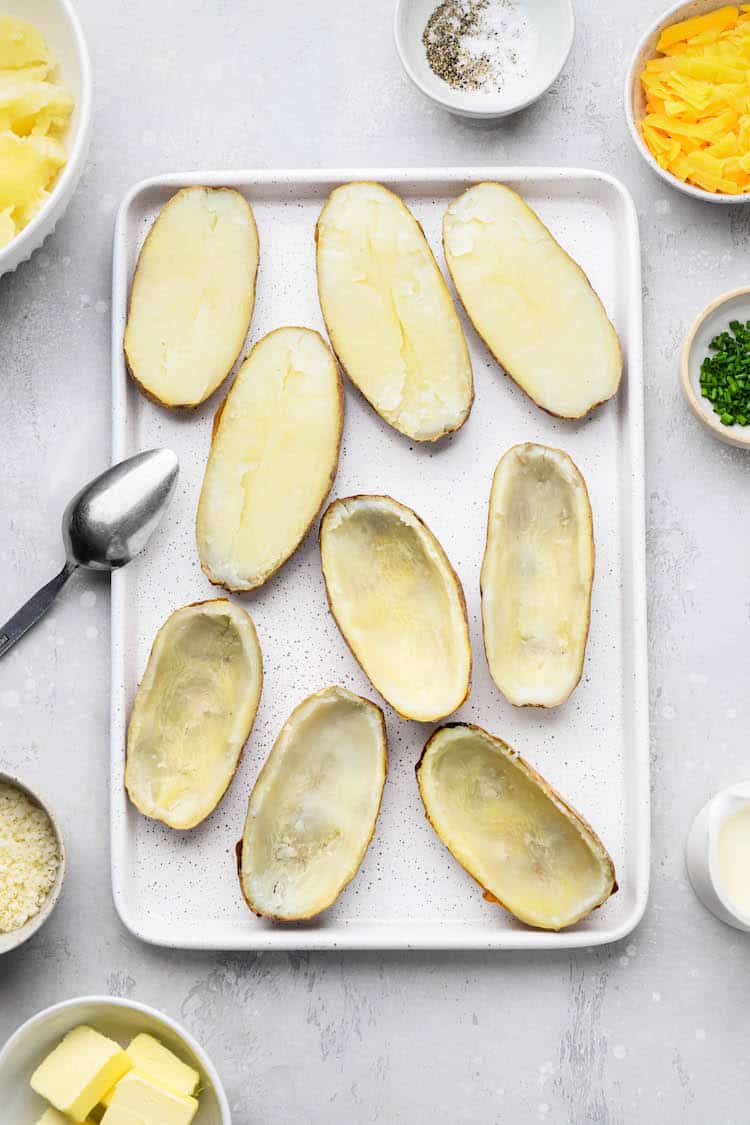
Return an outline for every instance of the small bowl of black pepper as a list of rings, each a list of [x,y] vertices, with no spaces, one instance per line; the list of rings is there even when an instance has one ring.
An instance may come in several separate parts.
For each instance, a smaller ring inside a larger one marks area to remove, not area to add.
[[[573,42],[575,22],[572,0],[398,0],[394,21],[395,42],[405,73],[428,99],[457,115],[482,119],[499,118],[521,110],[542,96],[557,79],[567,60]]]

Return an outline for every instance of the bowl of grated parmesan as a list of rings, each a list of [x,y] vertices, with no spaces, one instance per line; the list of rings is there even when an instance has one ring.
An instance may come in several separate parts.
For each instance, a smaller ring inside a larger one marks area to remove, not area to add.
[[[41,927],[52,912],[61,892],[65,867],[65,852],[60,830],[49,808],[40,797],[15,777],[0,772],[0,954],[17,948]]]

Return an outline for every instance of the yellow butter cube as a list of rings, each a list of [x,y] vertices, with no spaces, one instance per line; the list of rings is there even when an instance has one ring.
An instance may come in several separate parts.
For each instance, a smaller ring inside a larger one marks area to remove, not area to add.
[[[95,1125],[94,1119],[87,1117],[83,1122],[73,1122],[71,1118],[66,1115],[61,1113],[53,1107],[48,1108],[36,1124],[39,1125]]]
[[[135,1071],[149,1078],[158,1085],[179,1095],[188,1096],[194,1094],[200,1079],[199,1072],[186,1064],[154,1037],[146,1033],[141,1033],[134,1038],[126,1049],[129,1058]],[[102,1099],[102,1103],[108,1107],[113,1101],[115,1086]]]
[[[162,1086],[184,1096],[194,1095],[200,1079],[199,1071],[185,1063],[159,1041],[147,1033],[141,1033],[134,1038],[127,1048],[127,1053],[134,1067]]]
[[[87,1026],[83,1025],[70,1031],[40,1065],[31,1077],[31,1087],[61,1112],[76,1121],[83,1121],[108,1089],[130,1069],[132,1065],[125,1051],[115,1042]]]
[[[53,1107],[49,1107],[38,1121],[36,1125],[74,1125],[69,1117],[61,1113]],[[84,1121],[79,1123],[75,1123],[75,1125],[95,1125],[92,1118],[88,1118]]]
[[[198,1109],[198,1102],[195,1098],[177,1094],[163,1088],[144,1075],[132,1070],[117,1084],[112,1101],[101,1120],[101,1125],[164,1125],[190,1125]]]

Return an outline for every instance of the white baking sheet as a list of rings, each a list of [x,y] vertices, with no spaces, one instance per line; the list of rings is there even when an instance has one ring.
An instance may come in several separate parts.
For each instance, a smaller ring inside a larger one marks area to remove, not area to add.
[[[649,813],[646,621],[645,616],[641,292],[637,221],[631,198],[619,182],[602,173],[565,169],[459,168],[455,169],[193,173],[161,177],[136,185],[120,208],[115,235],[113,293],[113,453],[116,460],[153,445],[170,445],[180,457],[181,472],[173,507],[145,554],[112,578],[111,826],[113,892],[124,925],[145,941],[172,946],[232,949],[401,948],[555,949],[600,944],[622,938],[640,921],[648,893]],[[251,200],[259,229],[262,259],[249,343],[283,323],[323,328],[315,288],[313,231],[322,203],[335,184],[359,178],[383,181],[397,190],[421,222],[442,267],[439,226],[447,203],[472,181],[496,178],[519,190],[585,270],[616,323],[627,364],[620,395],[580,424],[556,420],[538,409],[501,371],[467,324],[477,396],[464,428],[436,446],[413,444],[384,424],[347,382],[343,452],[331,497],[359,492],[388,493],[414,508],[437,534],[462,580],[467,600],[474,658],[472,695],[454,718],[476,722],[510,742],[594,825],[614,858],[621,890],[587,920],[560,934],[532,931],[483,899],[479,888],[443,847],[424,818],[413,770],[433,726],[402,721],[386,706],[391,767],[377,829],[361,870],[333,907],[311,923],[281,926],[254,918],[239,894],[234,855],[251,786],[283,722],[302,697],[334,681],[382,702],[351,656],[326,608],[315,529],[279,574],[262,589],[240,599],[256,622],[264,657],[265,681],[261,705],[237,776],[220,806],[201,827],[181,834],[143,818],[126,800],[123,783],[125,729],[129,709],[156,630],[175,607],[218,594],[201,573],[194,542],[194,517],[214,413],[227,387],[194,414],[173,414],[146,401],[127,377],[122,352],[127,296],[138,251],[158,210],[178,188],[189,184],[234,185]],[[490,480],[499,456],[511,445],[528,439],[561,447],[571,454],[587,479],[593,507],[597,557],[590,636],[583,680],[567,705],[553,712],[514,708],[503,699],[489,677],[481,637],[479,578]]]

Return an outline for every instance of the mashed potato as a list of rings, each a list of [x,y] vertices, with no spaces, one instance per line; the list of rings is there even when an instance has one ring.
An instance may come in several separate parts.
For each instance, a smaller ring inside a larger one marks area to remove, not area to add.
[[[10,242],[31,219],[48,197],[56,177],[66,161],[66,153],[61,138],[70,120],[75,105],[71,94],[51,79],[56,64],[42,35],[30,24],[7,16],[0,16],[0,249]]]

